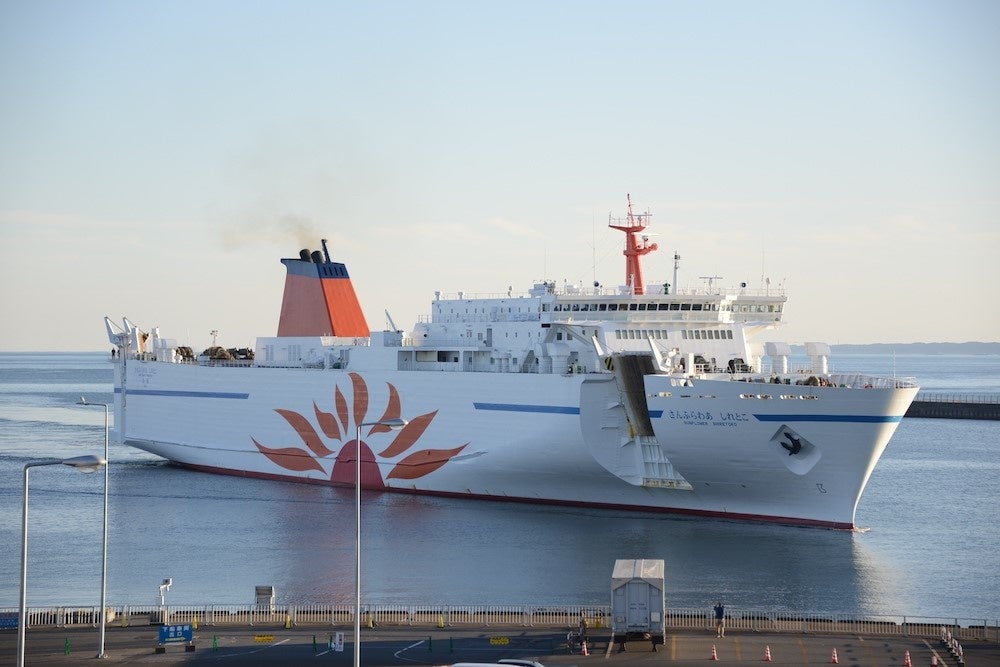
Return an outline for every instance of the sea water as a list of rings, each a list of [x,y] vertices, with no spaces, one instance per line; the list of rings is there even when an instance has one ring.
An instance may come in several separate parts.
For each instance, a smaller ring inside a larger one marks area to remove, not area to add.
[[[857,511],[858,532],[662,515],[365,492],[362,512],[363,590],[370,603],[511,604],[609,604],[613,562],[620,558],[654,558],[666,561],[666,593],[670,607],[708,608],[719,598],[735,609],[980,619],[1000,618],[1000,534],[997,530],[1000,422],[904,418],[872,478]],[[174,579],[166,601],[171,604],[251,604],[255,585],[274,585],[279,603],[350,603],[354,594],[354,490],[205,474],[176,468],[145,452],[111,444],[108,601],[114,605],[155,603],[162,578]],[[81,395],[94,403],[111,402],[111,366],[107,354],[0,353],[0,608],[18,606],[23,463],[32,460],[104,452],[104,409],[76,405]],[[28,606],[99,605],[103,474],[84,475],[59,465],[30,470]],[[917,377],[927,391],[1000,393],[1000,356],[878,356],[853,355],[831,361],[832,367]]]

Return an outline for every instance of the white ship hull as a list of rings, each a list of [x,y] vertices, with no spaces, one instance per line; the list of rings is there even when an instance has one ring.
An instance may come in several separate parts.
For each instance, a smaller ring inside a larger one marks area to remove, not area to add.
[[[379,419],[390,400],[389,385],[397,390],[404,416],[434,415],[411,447],[391,457],[376,456],[394,441],[395,432],[369,433],[370,426],[362,429],[362,441],[373,453],[363,454],[365,486],[416,493],[695,514],[849,528],[865,482],[917,389],[873,389],[856,392],[809,386],[821,399],[740,399],[749,385],[727,380],[694,380],[696,396],[674,396],[648,400],[657,445],[688,485],[661,485],[639,473],[636,439],[629,436],[614,376],[605,374],[557,375],[369,372],[358,374],[367,390],[367,411],[355,415],[354,382],[346,371],[278,368],[235,368],[129,360],[125,382],[115,383],[119,398],[124,383],[127,411],[117,413],[116,425],[125,442],[185,466],[216,472],[317,483],[337,483],[334,468],[341,459],[340,483],[353,483],[356,424]],[[436,469],[413,479],[391,475],[404,458],[419,451],[449,451],[462,448]],[[338,388],[349,413],[338,440],[323,435],[315,411],[335,413]],[[330,453],[322,456],[310,450],[297,430],[277,410],[289,411],[309,422]],[[271,450],[294,450],[315,462],[307,470],[292,470],[264,455],[255,442]],[[810,444],[807,456],[790,456],[774,436],[790,427]],[[647,393],[654,394],[667,377],[649,376]],[[821,403],[823,415],[812,412]],[[375,479],[368,467],[378,467]]]

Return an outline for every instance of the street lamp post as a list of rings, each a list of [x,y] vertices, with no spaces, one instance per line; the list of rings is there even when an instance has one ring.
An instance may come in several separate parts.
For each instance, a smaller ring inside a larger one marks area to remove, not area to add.
[[[24,465],[23,480],[22,531],[20,602],[18,621],[17,667],[23,667],[24,663],[25,643],[25,633],[27,622],[26,591],[27,575],[28,504],[29,474],[29,468],[61,464],[76,468],[82,472],[93,472],[106,464],[106,460],[94,455],[85,455],[64,459],[52,459],[29,462]]]
[[[104,408],[104,461],[103,525],[102,542],[102,565],[99,636],[99,647],[96,658],[106,658],[105,650],[106,614],[107,568],[108,534],[108,501],[109,479],[109,420],[110,406],[106,403],[90,403],[82,395],[77,405],[90,406],[100,406]]]
[[[354,667],[360,667],[360,626],[361,604],[361,455],[361,428],[367,426],[383,425],[388,427],[392,430],[399,430],[407,424],[407,420],[397,418],[357,424],[356,435],[356,464],[355,495],[356,533],[355,612],[354,619],[354,648],[353,663]]]

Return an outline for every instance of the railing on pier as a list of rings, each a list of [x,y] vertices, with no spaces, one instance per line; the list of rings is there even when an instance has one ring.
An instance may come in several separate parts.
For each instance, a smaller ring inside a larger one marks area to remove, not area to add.
[[[731,631],[778,633],[855,634],[875,636],[903,636],[938,637],[947,632],[959,641],[987,641],[1000,643],[1000,619],[951,618],[896,615],[860,617],[854,614],[834,614],[803,612],[783,612],[727,607],[726,624]],[[594,630],[611,628],[612,622],[610,605],[430,605],[374,604],[363,606],[361,621],[366,626],[407,626],[444,628],[533,627],[568,629],[577,627],[582,616]],[[355,605],[348,604],[246,605],[125,605],[108,607],[108,624],[123,626],[191,623],[196,626],[353,626]],[[98,607],[28,608],[28,627],[98,626],[100,613]],[[673,608],[665,612],[666,629],[714,631],[715,619],[712,609]],[[16,627],[17,608],[0,609],[0,620],[6,621],[0,627]]]
[[[1000,394],[979,392],[978,393],[966,392],[956,393],[952,392],[944,393],[926,391],[922,391],[917,394],[914,400],[924,402],[960,403],[975,404],[1000,404]]]
[[[963,419],[986,420],[1000,420],[1000,395],[984,393],[942,393],[920,392],[913,401],[906,413],[907,417]]]

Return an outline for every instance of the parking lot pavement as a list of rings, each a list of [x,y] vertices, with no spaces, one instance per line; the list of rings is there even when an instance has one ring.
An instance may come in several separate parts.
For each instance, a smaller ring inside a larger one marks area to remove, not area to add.
[[[838,664],[872,667],[904,665],[908,654],[913,667],[929,665],[936,654],[941,665],[956,665],[939,643],[915,637],[864,637],[849,635],[731,633],[721,639],[706,631],[669,632],[664,644],[653,650],[650,642],[630,642],[623,653],[617,645],[608,646],[609,635],[593,633],[585,656],[580,646],[567,647],[565,631],[550,629],[504,628],[466,630],[395,627],[363,630],[361,664],[371,667],[410,665],[449,665],[459,662],[494,662],[503,658],[531,659],[546,665],[571,665],[600,664],[617,667],[668,662],[672,667],[703,666],[708,662],[735,664],[769,662],[787,665],[820,665],[833,663],[835,650]],[[107,629],[105,664],[174,666],[179,665],[326,665],[350,667],[353,661],[351,630],[325,627],[259,627],[203,626],[195,633],[194,650],[187,651],[183,644],[166,644],[158,654],[158,628],[152,625]],[[46,628],[27,632],[26,663],[34,667],[77,663],[95,658],[98,640],[96,628],[70,629]],[[974,642],[966,645],[966,663],[971,667],[1000,666],[1000,645]],[[0,665],[15,665],[16,630],[0,631]],[[344,634],[343,650],[337,650],[337,631]]]

